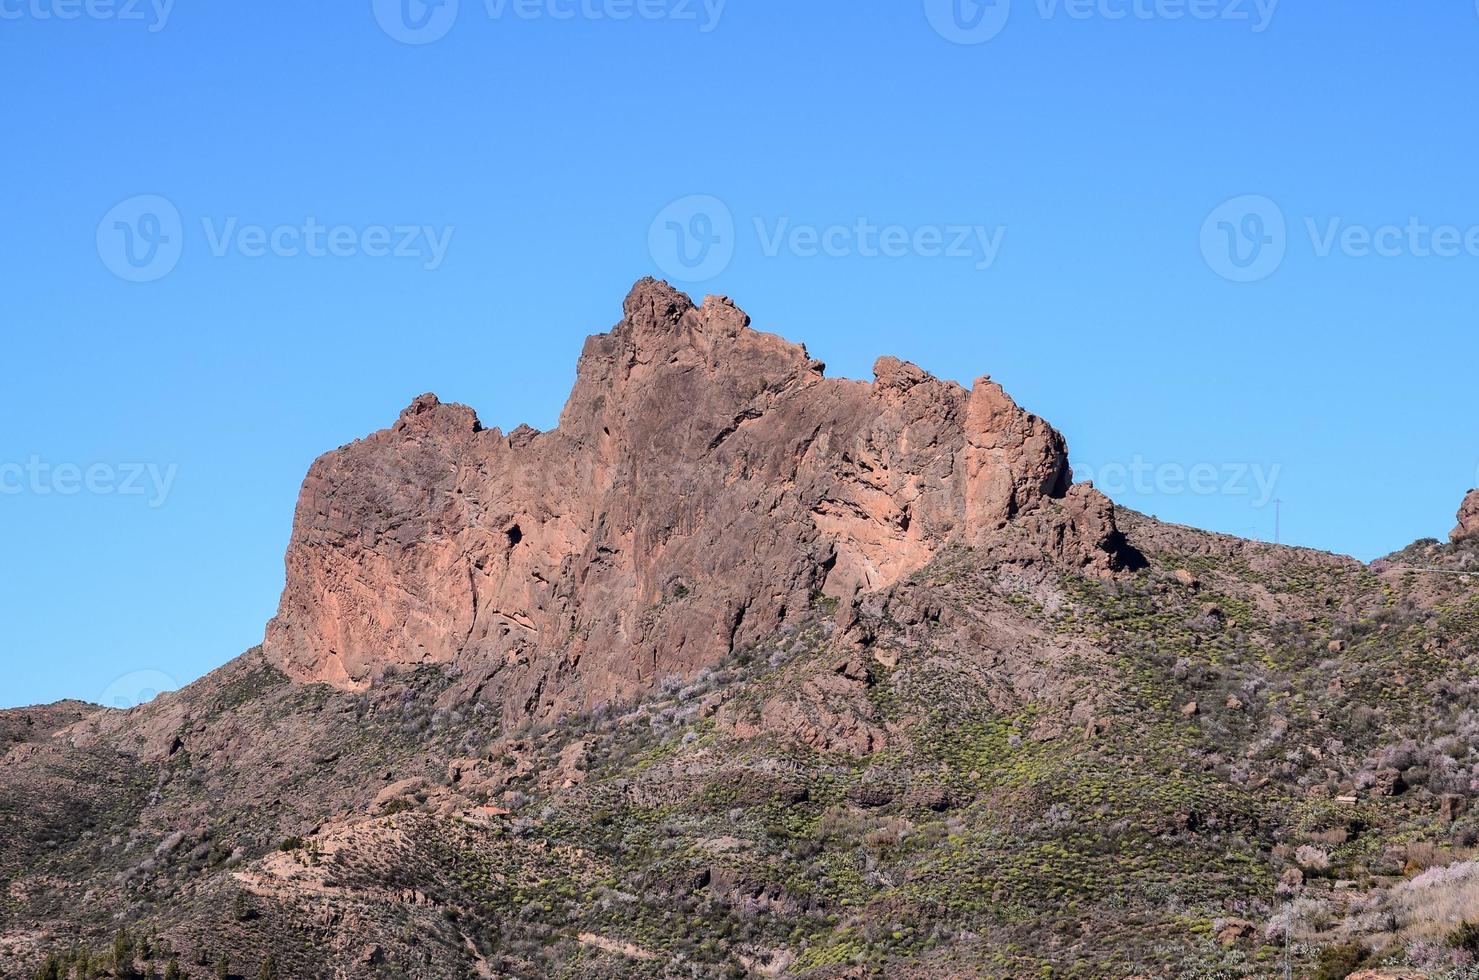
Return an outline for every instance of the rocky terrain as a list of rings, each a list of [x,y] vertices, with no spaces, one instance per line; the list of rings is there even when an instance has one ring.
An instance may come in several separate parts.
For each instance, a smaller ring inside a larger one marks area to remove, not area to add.
[[[826,378],[804,348],[749,328],[749,318],[726,299],[711,297],[700,307],[665,284],[647,280],[632,290],[617,328],[586,343],[573,393],[554,432],[485,430],[471,409],[420,396],[392,428],[319,459],[308,476],[297,511],[280,614],[266,632],[265,656],[294,680],[363,691],[390,669],[447,664],[463,678],[453,696],[496,704],[502,720],[543,719],[638,695],[667,675],[694,673],[804,617],[814,592],[845,602],[914,574],[950,543],[989,547],[1012,520],[1042,523],[1033,551],[1081,571],[1106,572],[1122,564],[1109,501],[1087,487],[1071,488],[1065,441],[1049,425],[1020,409],[987,378],[968,391],[891,358],[879,360],[874,384]]]
[[[1170,526],[1119,507],[1073,478],[1063,437],[984,378],[969,390],[883,357],[871,382],[831,380],[803,348],[757,331],[728,299],[689,299],[650,279],[634,287],[617,327],[586,342],[574,390],[555,431],[484,429],[472,410],[420,396],[390,428],[320,458],[305,481],[287,554],[287,588],[263,644],[190,687],[124,713],[73,703],[0,713],[0,976],[744,978],[1164,977],[1473,978],[1479,947],[1479,490],[1466,499],[1448,544],[1430,538],[1374,563]]]

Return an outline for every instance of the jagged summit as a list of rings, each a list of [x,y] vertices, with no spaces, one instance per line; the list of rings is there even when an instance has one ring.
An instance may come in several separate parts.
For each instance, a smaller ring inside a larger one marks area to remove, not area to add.
[[[473,410],[422,395],[393,426],[317,460],[307,477],[297,509],[281,606],[266,635],[267,657],[295,678],[360,689],[389,669],[426,663],[457,664],[466,688],[516,714],[543,714],[637,694],[669,675],[691,673],[805,613],[813,594],[846,600],[893,585],[951,544],[967,544],[1026,567],[1050,565],[1110,574],[1126,560],[1109,501],[1088,486],[1072,486],[1065,441],[1048,423],[1022,410],[989,378],[968,390],[891,357],[879,358],[873,383],[828,378],[803,346],[750,328],[750,318],[725,297],[709,297],[699,306],[666,283],[646,278],[634,286],[612,331],[587,339],[572,394],[553,432],[483,430]]]

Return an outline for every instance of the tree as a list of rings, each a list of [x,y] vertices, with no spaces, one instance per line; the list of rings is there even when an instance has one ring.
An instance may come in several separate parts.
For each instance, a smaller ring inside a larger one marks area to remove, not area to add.
[[[169,961],[164,972],[164,980],[182,980],[182,974],[178,959],[172,957]]]
[[[216,974],[217,980],[230,980],[231,972],[231,966],[229,956],[223,953],[219,958],[216,965]]]
[[[113,963],[115,973],[120,977],[131,977],[134,973],[134,945],[131,937],[126,929],[120,929],[115,937],[113,947]]]
[[[259,974],[259,980],[278,980],[279,976],[275,955],[269,953],[262,965]]]
[[[50,954],[36,975],[36,980],[63,980],[61,962],[55,954]]]

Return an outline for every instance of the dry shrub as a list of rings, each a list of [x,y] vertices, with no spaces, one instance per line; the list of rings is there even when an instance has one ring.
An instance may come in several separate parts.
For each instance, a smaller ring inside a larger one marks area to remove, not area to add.
[[[1445,941],[1466,923],[1479,920],[1479,862],[1467,862],[1446,867],[1434,867],[1393,888],[1391,892],[1392,912],[1401,931],[1413,938],[1425,937]]]

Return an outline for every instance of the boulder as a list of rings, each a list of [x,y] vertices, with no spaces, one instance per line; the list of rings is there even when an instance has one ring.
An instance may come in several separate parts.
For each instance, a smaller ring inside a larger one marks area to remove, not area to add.
[[[1479,536],[1479,488],[1470,491],[1465,498],[1457,515],[1458,524],[1450,534],[1451,541],[1456,543],[1461,540]]]

